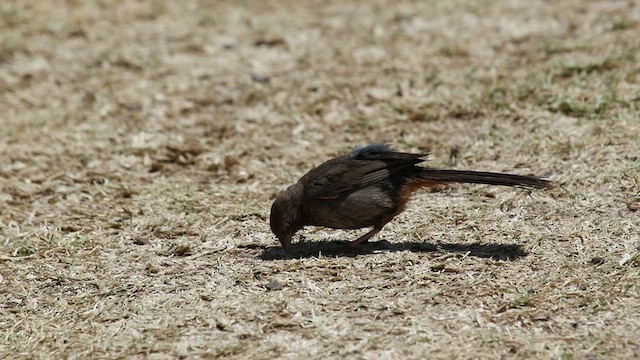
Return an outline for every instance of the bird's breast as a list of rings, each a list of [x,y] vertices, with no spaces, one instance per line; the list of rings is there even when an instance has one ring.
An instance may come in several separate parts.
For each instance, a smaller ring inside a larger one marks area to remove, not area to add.
[[[376,184],[338,197],[334,199],[318,199],[309,201],[306,205],[307,225],[322,226],[339,229],[355,229],[372,226],[379,224],[382,220],[393,214],[399,205],[396,200],[397,196],[394,192],[391,192],[380,184]]]

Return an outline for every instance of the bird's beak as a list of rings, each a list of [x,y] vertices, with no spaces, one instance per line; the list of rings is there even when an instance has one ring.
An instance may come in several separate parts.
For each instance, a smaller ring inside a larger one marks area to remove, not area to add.
[[[286,252],[289,252],[290,245],[291,243],[292,235],[286,235],[281,238],[279,238],[279,240],[283,248]]]

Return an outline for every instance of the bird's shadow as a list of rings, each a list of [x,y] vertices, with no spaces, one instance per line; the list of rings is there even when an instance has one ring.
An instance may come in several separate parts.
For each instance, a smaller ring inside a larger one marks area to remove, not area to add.
[[[519,244],[478,243],[444,243],[414,242],[392,243],[386,240],[360,244],[355,250],[347,250],[346,247],[349,242],[345,241],[304,241],[290,245],[289,252],[285,252],[281,247],[275,246],[264,248],[260,258],[267,261],[277,260],[311,258],[322,256],[327,257],[350,257],[381,252],[397,252],[401,251],[420,252],[439,252],[462,253],[481,258],[490,258],[495,260],[512,261],[529,255]]]

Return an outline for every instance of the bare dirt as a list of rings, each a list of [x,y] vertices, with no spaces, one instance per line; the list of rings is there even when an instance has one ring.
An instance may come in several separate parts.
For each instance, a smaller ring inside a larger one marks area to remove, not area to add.
[[[0,10],[0,358],[352,358],[375,359],[404,358],[640,358],[640,35],[640,4],[633,1],[133,1],[4,1]],[[559,185],[550,192],[462,185],[419,194],[406,211],[357,254],[344,254],[337,249],[362,233],[311,228],[299,233],[295,256],[287,257],[269,231],[268,214],[274,195],[320,162],[370,141],[387,141],[400,150],[430,152],[432,166],[532,174],[550,178]]]

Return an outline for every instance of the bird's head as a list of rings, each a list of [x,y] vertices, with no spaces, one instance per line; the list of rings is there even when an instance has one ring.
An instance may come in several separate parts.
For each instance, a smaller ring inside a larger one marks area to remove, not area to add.
[[[278,195],[271,208],[270,219],[270,226],[272,231],[276,236],[285,250],[288,250],[293,235],[303,227],[302,218],[303,194],[304,189],[302,183],[298,183],[291,186]]]

